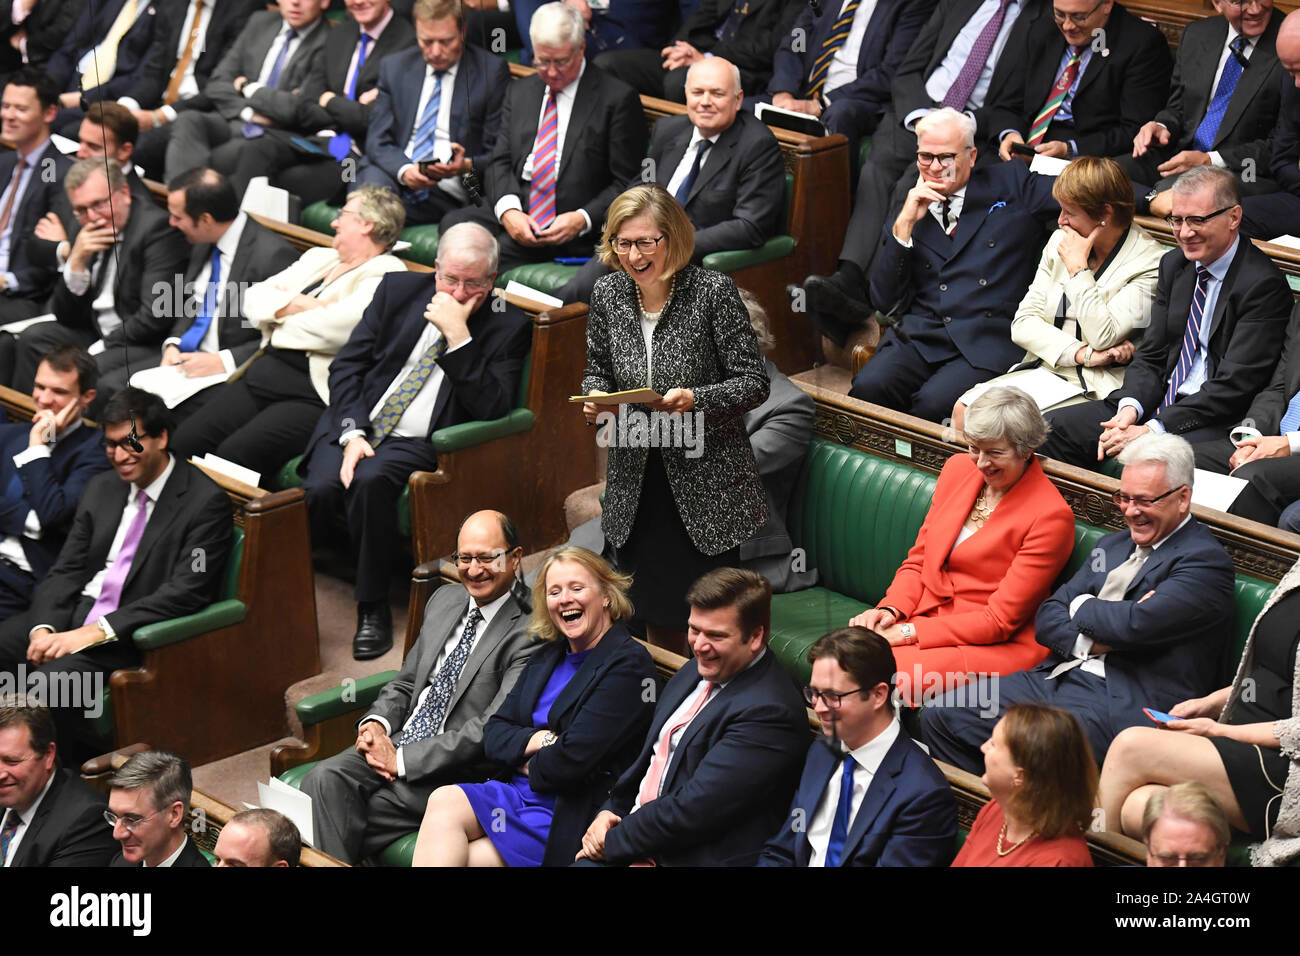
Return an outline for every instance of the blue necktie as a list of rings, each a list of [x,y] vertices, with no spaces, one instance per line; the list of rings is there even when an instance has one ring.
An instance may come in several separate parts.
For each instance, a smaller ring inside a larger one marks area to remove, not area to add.
[[[434,145],[437,122],[441,102],[443,70],[434,73],[435,84],[431,95],[417,124],[414,136],[414,146],[410,158],[416,162],[429,159]]]
[[[444,721],[457,680],[472,649],[476,637],[477,627],[484,617],[477,606],[471,610],[460,640],[436,673],[432,687],[404,729],[392,738],[395,745],[407,745],[437,734]]]
[[[1202,266],[1197,266],[1197,282],[1179,356],[1163,401],[1158,411],[1162,410],[1175,402],[1178,396],[1178,390],[1186,380],[1194,364],[1196,356],[1201,347],[1200,333],[1209,280],[1211,276],[1209,270]]]
[[[297,31],[290,27],[286,31],[284,40],[275,60],[270,73],[264,85],[271,88],[278,88],[281,75],[288,58],[288,53],[291,42],[297,37]],[[248,139],[260,137],[264,132],[264,128],[255,123],[246,122],[243,127],[243,135]]]
[[[1205,152],[1209,151],[1212,147],[1229,102],[1242,73],[1241,58],[1245,40],[1243,36],[1239,35],[1231,42],[1231,51],[1224,65],[1220,79],[1204,118],[1197,128],[1192,143],[1193,149]]]
[[[372,38],[367,33],[362,33],[359,40],[360,46],[355,69],[347,85],[345,95],[350,100],[355,100],[358,76],[365,62],[368,45]],[[335,160],[341,162],[350,153],[352,141],[351,136],[345,132],[337,133],[330,141],[328,150]]]
[[[675,194],[678,203],[684,207],[691,194],[692,189],[700,171],[705,154],[712,144],[708,139],[702,139],[698,144],[695,158],[687,175],[683,180]]]
[[[184,353],[197,351],[212,321],[217,308],[221,285],[220,253],[218,247],[213,245],[210,262],[210,275],[199,315],[181,339],[178,346],[179,350]]]
[[[839,867],[841,854],[848,836],[851,814],[854,785],[853,778],[857,763],[850,753],[844,758],[841,779],[840,793],[830,836],[827,847],[824,865],[828,867]]]
[[[1280,434],[1285,435],[1290,432],[1300,430],[1300,392],[1297,392],[1291,399],[1280,423]]]

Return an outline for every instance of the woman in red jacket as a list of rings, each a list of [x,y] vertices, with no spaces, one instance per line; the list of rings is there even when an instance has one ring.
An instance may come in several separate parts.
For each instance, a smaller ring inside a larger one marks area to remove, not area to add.
[[[1036,666],[1048,652],[1034,641],[1033,616],[1071,554],[1074,543],[1074,514],[1035,460],[1034,450],[1046,440],[1048,427],[1032,398],[1018,388],[994,387],[970,404],[964,426],[970,453],[953,455],[941,471],[928,514],[913,546],[878,606],[854,617],[849,624],[863,626],[884,636],[892,644],[899,672],[897,685],[905,703],[915,707],[967,682],[967,674],[987,675],[1008,673]]]

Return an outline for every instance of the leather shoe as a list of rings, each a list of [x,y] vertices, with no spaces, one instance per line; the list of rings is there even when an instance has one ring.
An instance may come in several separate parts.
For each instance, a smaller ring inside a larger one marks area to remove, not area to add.
[[[358,627],[353,639],[353,656],[355,660],[362,661],[377,658],[389,651],[393,647],[391,610],[386,600],[377,602],[363,602],[358,605]]]
[[[838,272],[829,276],[809,275],[803,284],[809,311],[835,317],[839,322],[850,330],[868,324],[875,312],[865,300],[861,291],[849,288],[849,283]]]

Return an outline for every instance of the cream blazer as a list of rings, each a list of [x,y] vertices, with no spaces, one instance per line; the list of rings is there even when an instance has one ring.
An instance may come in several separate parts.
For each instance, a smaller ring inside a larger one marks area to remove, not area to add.
[[[404,262],[390,254],[382,254],[370,259],[315,291],[313,295],[323,303],[324,307],[277,318],[275,314],[306,288],[323,277],[339,263],[338,253],[331,247],[310,248],[294,263],[279,273],[251,286],[244,294],[243,305],[245,318],[262,332],[261,348],[272,345],[278,348],[308,352],[311,380],[322,401],[329,405],[328,377],[329,366],[360,320],[385,274],[405,270]]]

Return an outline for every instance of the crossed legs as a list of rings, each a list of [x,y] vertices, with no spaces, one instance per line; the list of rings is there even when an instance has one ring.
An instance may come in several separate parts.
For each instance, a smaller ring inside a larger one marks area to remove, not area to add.
[[[413,866],[474,867],[505,867],[506,863],[487,837],[464,792],[459,786],[450,785],[436,789],[430,797],[419,831],[413,857]]]

